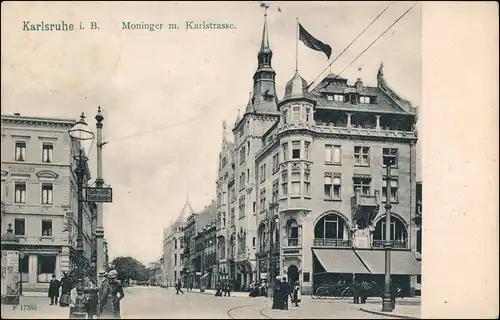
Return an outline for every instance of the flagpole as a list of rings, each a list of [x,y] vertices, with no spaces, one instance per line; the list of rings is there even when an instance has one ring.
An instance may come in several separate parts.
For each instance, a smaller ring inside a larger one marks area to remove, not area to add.
[[[296,71],[298,71],[298,50],[299,34],[299,18],[297,17],[296,19],[297,23],[296,30],[297,28],[296,41]]]

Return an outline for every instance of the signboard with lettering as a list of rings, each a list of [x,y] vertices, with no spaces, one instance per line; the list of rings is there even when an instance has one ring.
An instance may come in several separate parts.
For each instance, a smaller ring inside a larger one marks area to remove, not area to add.
[[[88,188],[85,188],[85,201],[90,202],[112,202],[112,188],[111,188],[86,187]]]

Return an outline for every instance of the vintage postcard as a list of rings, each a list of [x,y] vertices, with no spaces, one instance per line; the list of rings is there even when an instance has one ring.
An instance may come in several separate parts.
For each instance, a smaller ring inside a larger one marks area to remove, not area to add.
[[[447,255],[432,254],[434,240],[422,244],[428,229],[422,225],[423,193],[432,177],[423,184],[423,135],[429,132],[424,115],[432,108],[423,100],[424,74],[423,57],[424,4],[417,2],[288,2],[284,1],[208,2],[39,2],[2,2],[1,164],[2,318],[171,319],[374,319],[444,317],[431,309],[450,303],[466,305],[447,296],[433,296],[433,285],[439,285],[439,261]],[[484,307],[471,307],[470,312],[447,312],[447,316],[495,317],[495,305],[483,299]],[[426,215],[439,215],[426,202]],[[435,148],[433,139],[427,135],[426,148]]]

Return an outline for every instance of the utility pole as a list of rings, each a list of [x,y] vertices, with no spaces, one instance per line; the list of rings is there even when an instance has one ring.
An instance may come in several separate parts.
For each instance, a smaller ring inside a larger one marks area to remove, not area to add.
[[[97,202],[97,208],[96,231],[96,245],[97,249],[96,260],[96,267],[97,273],[101,270],[105,268],[104,236],[103,219],[103,202]],[[102,177],[102,149],[103,145],[102,136],[102,130],[103,126],[102,122],[104,119],[103,115],[102,115],[100,106],[99,105],[97,114],[95,117],[96,121],[97,133],[97,172],[96,185],[99,189],[104,185],[104,181]]]

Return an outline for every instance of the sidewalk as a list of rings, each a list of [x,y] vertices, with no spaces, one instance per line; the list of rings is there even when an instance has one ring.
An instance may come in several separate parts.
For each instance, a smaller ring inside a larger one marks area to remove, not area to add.
[[[19,305],[1,305],[1,318],[4,319],[69,319],[69,307],[51,306],[49,297],[31,296],[21,296]]]
[[[205,289],[205,291],[204,292],[200,292],[200,289],[193,289],[192,291],[188,291],[184,288],[183,287],[183,292],[186,293],[191,293],[204,294],[211,295],[215,296],[216,290],[212,289]],[[231,292],[231,297],[236,297],[240,298],[244,297],[248,298],[249,296],[249,292]]]
[[[387,316],[390,317],[405,319],[421,319],[421,305],[402,304],[398,304],[396,301],[396,309],[392,312],[381,312],[382,307],[381,304],[368,303],[359,308],[360,310],[368,313]]]

